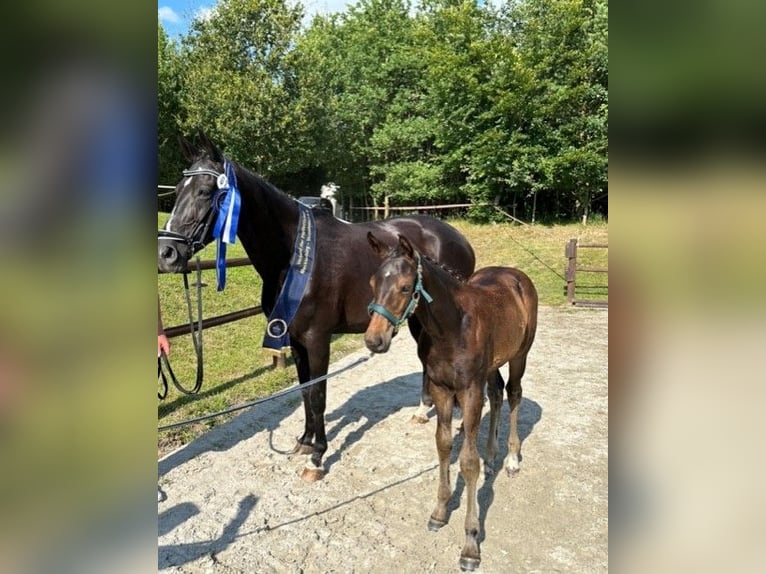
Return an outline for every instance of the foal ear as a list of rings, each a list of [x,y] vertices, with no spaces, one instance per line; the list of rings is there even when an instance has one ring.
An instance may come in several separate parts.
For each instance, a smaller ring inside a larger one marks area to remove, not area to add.
[[[367,237],[368,242],[374,251],[381,259],[385,258],[389,251],[390,251],[389,247],[382,243],[374,236],[372,232],[368,232]]]
[[[408,239],[404,235],[398,235],[400,249],[402,253],[406,256],[410,258],[414,258],[414,249],[412,245]]]
[[[184,137],[179,134],[178,139],[179,146],[184,156],[188,162],[192,163],[196,160],[199,155],[199,152],[194,144]]]

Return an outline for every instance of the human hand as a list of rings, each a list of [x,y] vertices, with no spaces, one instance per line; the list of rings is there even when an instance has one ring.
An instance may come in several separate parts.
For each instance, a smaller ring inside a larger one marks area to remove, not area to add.
[[[158,334],[158,358],[164,351],[165,355],[170,355],[170,344],[168,339],[165,334]]]

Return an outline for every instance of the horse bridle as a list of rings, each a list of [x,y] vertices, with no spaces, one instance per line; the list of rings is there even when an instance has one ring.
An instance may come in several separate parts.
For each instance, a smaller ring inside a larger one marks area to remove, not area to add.
[[[394,333],[396,333],[401,324],[408,320],[410,316],[414,313],[419,303],[421,294],[428,304],[434,300],[429,293],[424,288],[422,280],[422,267],[420,255],[415,252],[415,259],[417,264],[416,273],[416,278],[408,304],[401,316],[397,318],[396,316],[383,306],[377,303],[373,300],[368,306],[368,314],[377,313],[386,318],[394,327]]]
[[[183,171],[183,177],[191,177],[197,175],[210,175],[216,178],[217,191],[204,218],[195,226],[191,234],[188,236],[180,233],[162,229],[158,231],[158,239],[164,239],[184,243],[190,247],[192,255],[205,247],[204,240],[217,215],[220,201],[223,196],[222,191],[228,188],[228,182],[225,174],[211,169],[200,168],[193,170],[187,170]]]

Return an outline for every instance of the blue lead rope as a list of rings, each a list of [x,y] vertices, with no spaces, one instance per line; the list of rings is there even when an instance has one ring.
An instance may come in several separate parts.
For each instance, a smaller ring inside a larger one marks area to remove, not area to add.
[[[295,316],[301,303],[313,270],[316,247],[316,229],[313,211],[299,202],[299,217],[297,231],[290,266],[275,305],[269,317],[263,342],[263,347],[277,352],[290,347],[290,340],[288,328]]]

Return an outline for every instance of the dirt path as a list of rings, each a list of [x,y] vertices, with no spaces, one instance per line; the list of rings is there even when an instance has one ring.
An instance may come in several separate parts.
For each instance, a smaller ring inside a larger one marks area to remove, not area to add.
[[[329,447],[325,458],[327,477],[319,483],[305,484],[299,477],[305,457],[280,454],[292,447],[303,426],[303,410],[297,394],[261,406],[212,431],[159,462],[160,483],[169,498],[158,505],[159,540],[158,567],[161,572],[323,573],[388,573],[459,572],[458,560],[464,537],[465,502],[452,495],[450,524],[433,534],[425,527],[435,501],[438,482],[433,420],[425,426],[412,425],[408,421],[420,396],[420,367],[411,338],[398,335],[388,355],[377,356],[329,381],[327,419]],[[538,572],[608,572],[608,397],[607,310],[541,308],[537,339],[529,356],[520,416],[522,451],[521,471],[514,480],[501,473],[494,480],[479,478],[479,501],[483,530],[481,573]],[[500,440],[502,456],[507,452],[508,404],[506,399],[501,416]],[[452,484],[461,495],[464,487],[457,465],[458,436],[453,449]],[[484,450],[489,414],[486,407],[480,435],[480,453]],[[330,367],[334,370],[367,354],[357,353]]]

